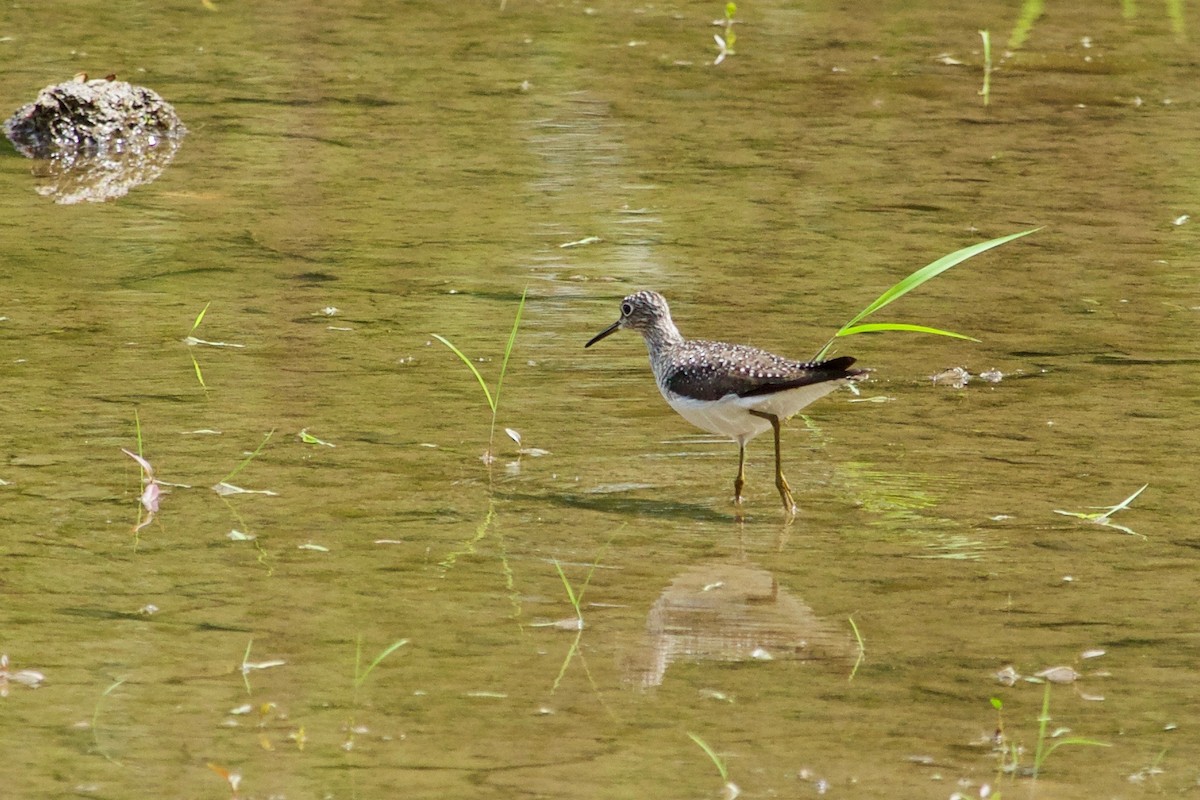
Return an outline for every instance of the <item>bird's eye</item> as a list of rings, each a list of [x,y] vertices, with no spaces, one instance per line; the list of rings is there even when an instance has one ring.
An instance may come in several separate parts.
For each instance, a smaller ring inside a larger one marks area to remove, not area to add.
[[[621,308],[621,312],[623,316],[629,316],[632,314],[633,310],[632,304],[627,302],[622,304]]]

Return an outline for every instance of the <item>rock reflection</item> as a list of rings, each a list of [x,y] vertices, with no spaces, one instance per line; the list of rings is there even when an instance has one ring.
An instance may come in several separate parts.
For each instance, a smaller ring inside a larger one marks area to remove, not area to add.
[[[780,586],[770,572],[750,565],[719,562],[696,566],[676,576],[650,609],[643,645],[625,669],[625,681],[647,687],[661,685],[668,667],[676,661],[739,661],[772,659],[852,661],[854,650],[850,635],[818,617],[809,606]]]
[[[35,191],[40,195],[51,198],[58,204],[71,205],[86,202],[102,202],[123,197],[133,188],[156,180],[173,160],[181,142],[175,138],[163,138],[154,145],[100,156],[75,155],[36,160],[31,171],[36,180]]]

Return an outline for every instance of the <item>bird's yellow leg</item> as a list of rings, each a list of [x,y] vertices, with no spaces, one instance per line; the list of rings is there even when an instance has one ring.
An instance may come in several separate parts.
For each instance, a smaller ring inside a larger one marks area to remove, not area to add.
[[[761,412],[754,410],[749,410],[751,414],[767,420],[771,423],[774,435],[776,484],[785,508],[786,513],[790,516],[795,516],[797,509],[790,488],[782,471],[781,446],[781,428],[780,421],[777,415]]]

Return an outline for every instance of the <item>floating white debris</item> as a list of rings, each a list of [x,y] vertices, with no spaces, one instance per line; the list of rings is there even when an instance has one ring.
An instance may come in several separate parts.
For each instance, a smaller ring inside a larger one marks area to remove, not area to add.
[[[246,345],[235,343],[217,342],[200,339],[189,335],[182,340],[188,345],[193,346],[201,345],[220,348],[235,348],[244,349]]]
[[[1179,216],[1174,219],[1172,224],[1176,226],[1181,226],[1187,223],[1190,219],[1190,215],[1184,214]]]
[[[253,490],[240,487],[222,481],[212,487],[212,488],[218,495],[223,496],[242,494],[257,494],[269,496],[279,496],[278,493],[270,490]]]
[[[954,66],[963,65],[964,62],[953,57],[947,53],[942,53],[934,58],[935,61],[941,64],[949,66]]]
[[[965,368],[959,367],[952,367],[930,376],[934,385],[948,385],[954,388],[959,389],[964,388],[969,382],[971,375]]]
[[[521,445],[521,436],[519,432],[512,428],[505,427],[505,432],[509,437],[511,439],[519,446]]]
[[[9,672],[9,660],[7,655],[3,653],[0,657],[0,697],[8,697],[8,686],[10,681],[32,688],[38,688],[45,679],[45,675],[39,671],[28,669],[15,672]]]
[[[1037,673],[1036,676],[1042,678],[1051,683],[1062,684],[1073,683],[1082,676],[1072,668],[1068,666],[1055,666],[1057,667],[1048,668]]]
[[[1004,686],[1013,686],[1021,677],[1012,665],[1008,665],[994,674],[995,679]]]
[[[298,546],[298,549],[322,552],[329,552],[329,549],[323,546],[311,543],[306,543]]]
[[[248,703],[237,706],[228,712],[232,715],[242,715],[249,714],[253,709],[253,705]]]
[[[313,444],[333,448],[337,445],[321,439],[308,433],[307,428],[300,430],[298,435],[302,442],[309,444]]]
[[[255,535],[245,533],[236,529],[232,529],[227,535],[227,538],[233,541],[252,541],[256,539]]]
[[[263,670],[285,665],[285,661],[281,659],[277,659],[258,662],[243,662],[241,669],[243,673],[247,673],[253,670]]]
[[[1083,652],[1080,657],[1085,660],[1099,657],[1105,655],[1106,651],[1100,648],[1093,648],[1095,649],[1090,649]]]
[[[773,656],[765,649],[761,647],[756,648],[750,653],[750,657],[756,660],[765,661],[769,661],[773,660]]]
[[[581,239],[560,244],[559,248],[572,248],[589,245],[603,241],[601,237],[597,236],[588,236]]]

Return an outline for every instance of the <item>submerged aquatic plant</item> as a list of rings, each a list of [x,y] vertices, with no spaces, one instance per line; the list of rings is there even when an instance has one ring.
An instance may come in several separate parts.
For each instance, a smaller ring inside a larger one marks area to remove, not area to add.
[[[451,350],[471,371],[482,389],[491,414],[491,422],[489,431],[488,448],[483,457],[484,462],[490,465],[495,461],[494,451],[495,431],[502,386],[519,327],[528,291],[527,286],[522,293],[505,348],[494,393],[490,390],[486,381],[472,360],[450,341],[437,333],[431,335]]]
[[[1090,507],[1099,510],[1091,512],[1074,512],[1055,509],[1054,513],[1077,518],[1100,525],[1118,530],[1131,535],[1138,536],[1145,539],[1144,535],[1136,532],[1129,528],[1112,522],[1110,517],[1117,512],[1128,508],[1132,501],[1148,488],[1149,484],[1145,484],[1131,495],[1116,505],[1107,507]]]
[[[863,319],[956,265],[972,257],[1013,240],[1040,231],[1039,227],[972,245],[942,257],[914,272],[891,287],[839,329],[816,355],[813,360],[818,361],[824,358],[838,338],[857,334],[890,331],[906,331],[933,334],[978,342],[974,337],[926,326],[903,323],[860,323]]]

